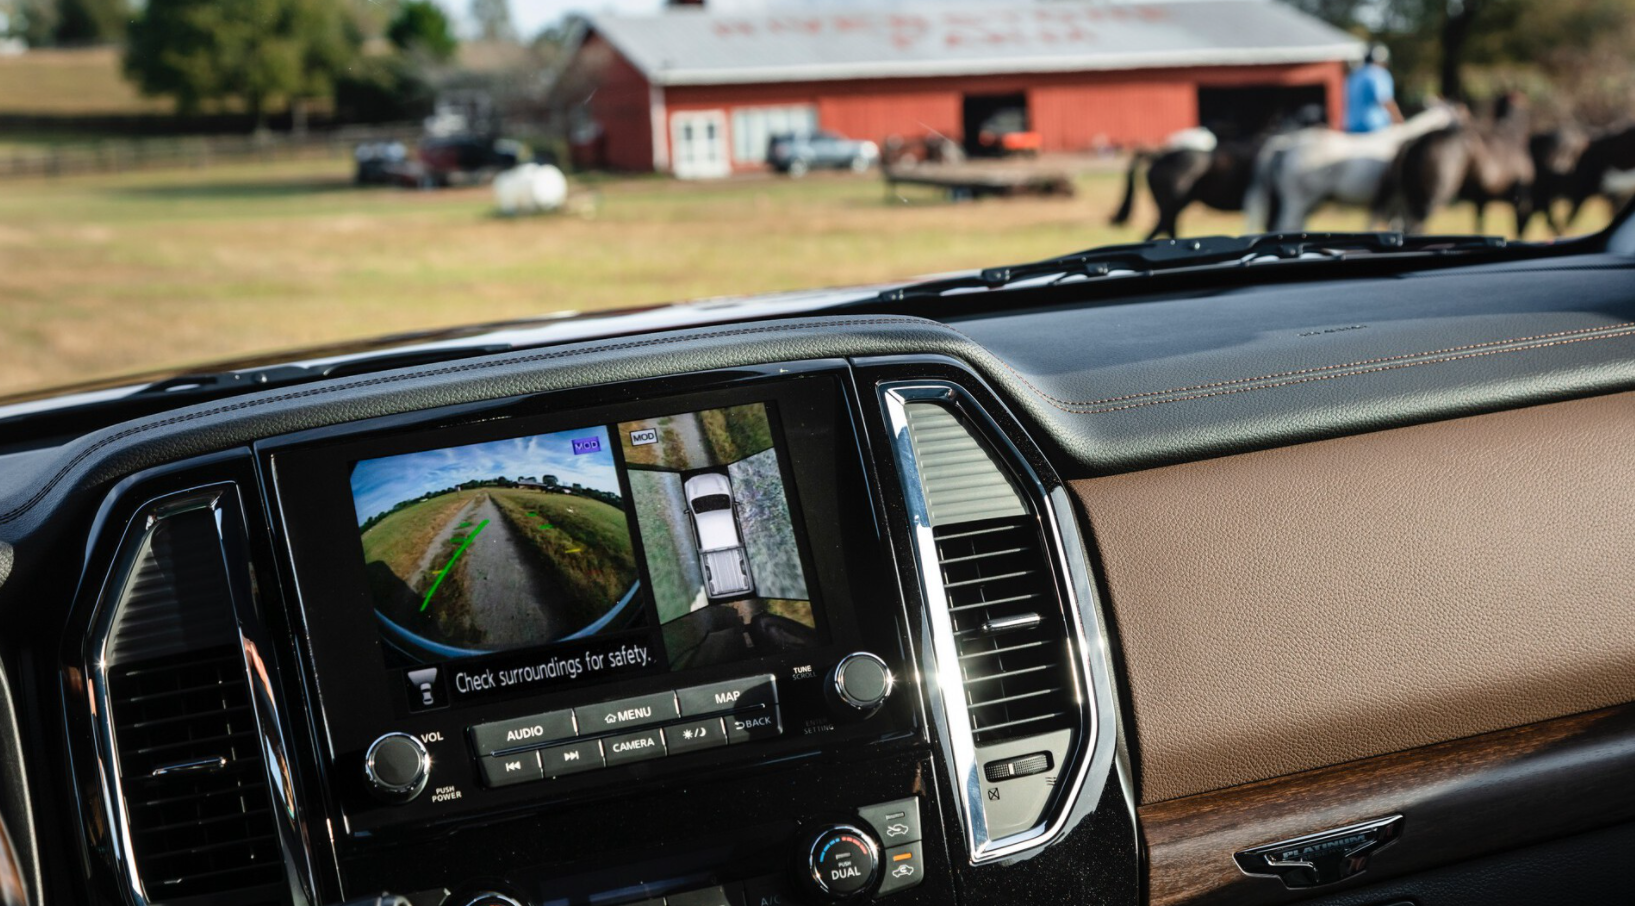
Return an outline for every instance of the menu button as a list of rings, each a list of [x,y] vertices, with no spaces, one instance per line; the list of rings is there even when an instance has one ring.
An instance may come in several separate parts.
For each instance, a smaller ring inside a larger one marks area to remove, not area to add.
[[[671,692],[659,693],[576,708],[575,713],[582,735],[673,720],[678,714],[675,694]]]

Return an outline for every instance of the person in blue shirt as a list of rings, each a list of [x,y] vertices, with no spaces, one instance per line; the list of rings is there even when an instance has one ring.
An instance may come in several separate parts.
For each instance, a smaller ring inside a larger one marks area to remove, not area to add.
[[[1346,84],[1345,128],[1348,133],[1373,133],[1404,120],[1394,97],[1394,81],[1388,69],[1389,53],[1383,45],[1374,45],[1369,50],[1364,62],[1348,76]]]

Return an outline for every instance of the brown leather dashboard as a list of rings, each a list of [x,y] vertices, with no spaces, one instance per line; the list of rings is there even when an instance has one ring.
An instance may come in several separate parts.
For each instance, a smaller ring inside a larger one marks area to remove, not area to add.
[[[1133,708],[1141,802],[1152,803],[1635,701],[1635,392],[1403,428],[1077,482],[1099,551]]]

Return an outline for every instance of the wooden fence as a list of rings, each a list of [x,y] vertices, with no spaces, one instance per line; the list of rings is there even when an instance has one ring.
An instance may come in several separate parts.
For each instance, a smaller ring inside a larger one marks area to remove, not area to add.
[[[227,164],[350,157],[355,146],[364,142],[400,140],[411,144],[421,133],[417,125],[345,127],[297,135],[274,133],[260,135],[121,138],[79,140],[16,146],[0,151],[0,178],[62,177],[98,173],[115,173],[149,169],[199,168]]]

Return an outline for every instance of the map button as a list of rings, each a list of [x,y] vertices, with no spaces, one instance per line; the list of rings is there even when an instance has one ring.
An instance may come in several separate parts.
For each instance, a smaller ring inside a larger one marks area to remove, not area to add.
[[[777,703],[777,694],[774,676],[764,675],[677,690],[681,716],[694,716],[727,712],[761,706],[770,706]]]

